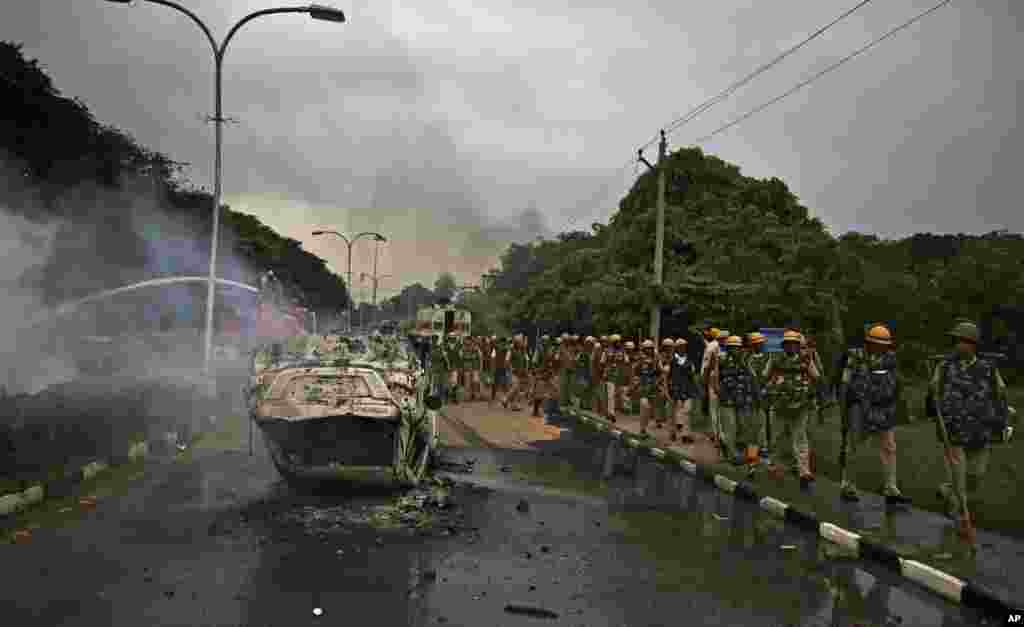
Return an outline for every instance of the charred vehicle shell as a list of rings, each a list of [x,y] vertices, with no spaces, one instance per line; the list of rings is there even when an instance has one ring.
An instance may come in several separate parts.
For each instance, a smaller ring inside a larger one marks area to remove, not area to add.
[[[288,480],[343,480],[416,484],[424,477],[437,440],[437,400],[426,396],[422,378],[404,362],[354,361],[346,351],[347,339],[328,336],[306,339],[306,346],[271,347],[256,356],[253,376],[248,390],[250,417],[261,430],[273,462],[281,475]]]

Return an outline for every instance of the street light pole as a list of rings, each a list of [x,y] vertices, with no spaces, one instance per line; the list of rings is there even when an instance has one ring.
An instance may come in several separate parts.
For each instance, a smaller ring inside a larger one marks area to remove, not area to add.
[[[664,237],[665,210],[666,160],[667,143],[664,130],[662,130],[659,145],[658,161],[656,166],[650,165],[639,150],[639,160],[657,173],[657,209],[656,238],[654,256],[654,284],[660,286],[663,281],[663,259]],[[654,303],[650,313],[650,337],[657,345],[659,341],[660,323],[660,303]]]
[[[210,30],[195,13],[171,0],[144,0],[151,3],[166,6],[186,15],[202,30],[212,48],[215,65],[215,111],[212,120],[215,124],[214,194],[213,205],[213,223],[212,227],[205,328],[203,370],[205,375],[210,375],[210,362],[212,353],[213,333],[213,317],[215,301],[216,267],[219,238],[219,221],[222,198],[221,172],[222,168],[222,140],[224,119],[222,113],[222,68],[224,56],[228,45],[239,29],[248,22],[261,16],[284,13],[308,13],[313,19],[336,22],[345,22],[344,12],[331,7],[313,4],[303,7],[282,7],[259,10],[245,16],[232,27],[222,42],[218,45]],[[130,4],[133,0],[107,0],[115,3]]]
[[[346,244],[348,249],[347,251],[348,267],[347,271],[348,277],[349,304],[348,311],[348,332],[352,331],[353,308],[354,296],[352,278],[352,247],[354,243],[364,236],[373,236],[376,242],[386,242],[387,238],[380,234],[375,232],[361,232],[351,239],[339,232],[331,230],[318,230],[312,232],[312,236],[319,236],[325,234],[332,234],[342,239]]]

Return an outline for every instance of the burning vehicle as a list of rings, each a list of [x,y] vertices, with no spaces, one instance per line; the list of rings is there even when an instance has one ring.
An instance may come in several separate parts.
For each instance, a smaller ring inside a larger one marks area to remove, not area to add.
[[[441,405],[440,400],[427,394],[425,377],[406,360],[375,361],[374,354],[353,354],[349,349],[350,339],[340,336],[302,336],[262,347],[253,354],[252,378],[246,393],[250,417],[263,434],[272,461],[283,478],[290,482],[342,480],[360,482],[393,482],[415,486],[425,476],[438,440],[437,411]]]

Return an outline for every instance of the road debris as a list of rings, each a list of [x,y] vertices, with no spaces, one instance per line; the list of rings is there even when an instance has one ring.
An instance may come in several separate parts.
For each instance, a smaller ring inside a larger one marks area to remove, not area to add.
[[[538,618],[558,619],[559,614],[553,611],[543,608],[525,605],[515,604],[509,604],[505,606],[504,611],[511,614],[523,615]]]
[[[530,511],[530,506],[526,499],[520,499],[515,509],[521,513],[526,513]]]
[[[786,544],[787,545],[782,545],[779,547],[783,550],[794,550],[797,548],[796,545],[792,545]]]

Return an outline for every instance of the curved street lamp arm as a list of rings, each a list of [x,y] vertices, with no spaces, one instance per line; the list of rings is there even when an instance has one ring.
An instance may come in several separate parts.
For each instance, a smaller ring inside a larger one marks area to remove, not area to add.
[[[188,16],[202,30],[211,46],[214,55],[218,56],[218,45],[210,30],[205,24],[197,15],[187,8],[170,0],[145,0],[148,2],[165,6],[172,8]]]
[[[273,8],[260,10],[249,14],[237,22],[231,29],[221,44],[217,53],[219,57],[223,56],[228,45],[235,34],[243,25],[256,18],[266,15],[284,13],[309,13],[309,7],[307,7]]]
[[[380,234],[375,232],[361,232],[353,238],[353,242],[364,236],[374,236],[379,241],[387,241],[387,238]]]

